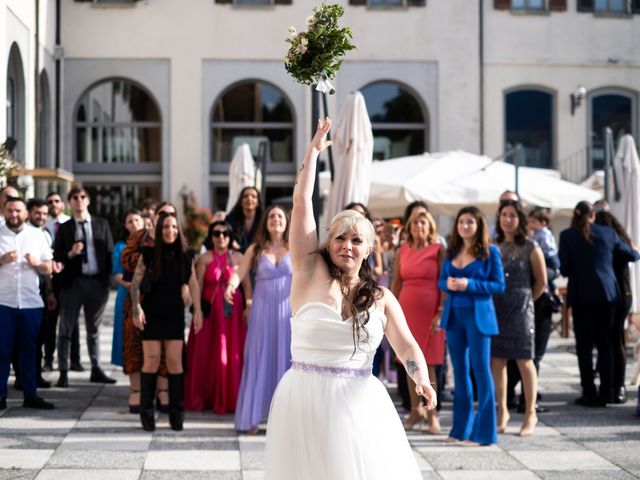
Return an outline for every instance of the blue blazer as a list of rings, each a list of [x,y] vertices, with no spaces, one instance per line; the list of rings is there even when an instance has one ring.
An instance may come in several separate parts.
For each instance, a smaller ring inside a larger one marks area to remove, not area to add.
[[[614,262],[614,254],[619,260],[634,261],[640,260],[640,254],[624,242],[612,228],[593,223],[591,223],[591,243],[587,242],[579,231],[572,227],[561,232],[559,245],[560,269],[563,276],[568,277],[567,300],[569,305],[580,303],[612,303],[620,300],[620,291],[613,268]]]
[[[495,246],[491,244],[488,259],[477,260],[481,265],[473,270],[468,278],[468,286],[464,292],[453,292],[448,289],[446,283],[448,277],[453,276],[453,267],[450,258],[444,261],[439,281],[439,289],[448,294],[443,308],[441,322],[441,328],[446,328],[451,314],[451,306],[453,295],[464,295],[470,297],[473,301],[475,314],[474,319],[479,331],[485,335],[498,335],[498,327],[492,295],[505,292],[505,282],[500,250]]]

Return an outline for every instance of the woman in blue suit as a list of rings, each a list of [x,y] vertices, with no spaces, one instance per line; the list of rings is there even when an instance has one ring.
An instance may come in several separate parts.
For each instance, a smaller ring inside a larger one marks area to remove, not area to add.
[[[583,201],[576,204],[570,228],[561,232],[559,252],[562,276],[568,277],[567,304],[572,307],[573,323],[582,391],[582,396],[575,400],[576,404],[589,407],[602,407],[612,401],[613,347],[613,339],[615,335],[615,307],[622,297],[614,271],[614,259],[630,262],[640,260],[640,255],[631,247],[611,228],[593,223],[595,219],[594,209],[589,202]],[[600,378],[599,392],[597,392],[594,381],[592,353],[594,343],[598,352],[598,363]]]
[[[441,327],[445,329],[454,371],[455,387],[453,425],[449,435],[450,441],[461,441],[468,445],[488,445],[496,442],[497,436],[494,388],[490,365],[490,337],[499,333],[492,295],[504,292],[505,284],[501,256],[498,248],[489,243],[487,220],[476,207],[468,206],[458,212],[447,258],[444,263],[439,281],[439,288],[447,294],[441,318]],[[478,399],[478,412],[474,415],[473,404],[473,392],[469,368],[473,371],[477,387]]]

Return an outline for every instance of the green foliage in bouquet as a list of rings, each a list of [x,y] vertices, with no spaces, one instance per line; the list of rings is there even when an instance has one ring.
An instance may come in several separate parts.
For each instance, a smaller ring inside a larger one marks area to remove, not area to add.
[[[19,162],[12,160],[9,151],[5,147],[3,143],[0,147],[0,188],[6,186],[11,178],[15,176],[14,170],[21,166]]]
[[[344,9],[338,5],[328,5],[324,2],[321,6],[314,8],[313,14],[306,19],[306,32],[297,32],[293,26],[289,27],[290,36],[285,40],[290,46],[285,59],[285,69],[299,83],[309,85],[314,83],[323,78],[328,79],[334,79],[343,61],[345,53],[356,48],[351,42],[352,36],[351,28],[347,27],[340,28],[337,21],[344,13]]]

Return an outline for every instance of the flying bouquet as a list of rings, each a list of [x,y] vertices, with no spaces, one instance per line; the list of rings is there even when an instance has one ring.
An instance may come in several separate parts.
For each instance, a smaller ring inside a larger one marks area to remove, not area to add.
[[[307,85],[318,83],[317,90],[331,94],[335,92],[329,80],[334,79],[344,59],[345,52],[357,48],[351,43],[352,35],[351,28],[347,27],[340,28],[337,21],[344,13],[344,9],[338,5],[328,5],[324,2],[321,6],[314,8],[313,14],[306,18],[306,32],[297,32],[294,26],[289,27],[290,36],[286,41],[290,46],[285,59],[285,70],[299,83]]]

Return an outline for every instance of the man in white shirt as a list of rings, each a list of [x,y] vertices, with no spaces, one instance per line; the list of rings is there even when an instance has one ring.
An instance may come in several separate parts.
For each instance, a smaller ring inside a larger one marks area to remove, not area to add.
[[[4,206],[7,198],[12,197],[19,197],[19,192],[12,186],[8,185],[0,190],[0,226],[4,225],[5,221],[4,216]]]
[[[51,236],[52,240],[55,240],[55,236],[61,224],[69,220],[71,217],[64,213],[65,207],[65,203],[60,194],[56,192],[52,192],[47,195],[46,199],[49,215],[46,221],[45,227]]]
[[[0,333],[0,410],[7,408],[7,384],[12,353],[15,343],[19,354],[24,395],[23,408],[51,409],[55,406],[37,395],[36,376],[36,361],[37,337],[41,323],[44,304],[39,291],[39,275],[47,275],[51,273],[52,252],[42,231],[25,223],[28,216],[26,205],[22,199],[10,196],[5,203],[4,210],[6,224],[0,227]]]

